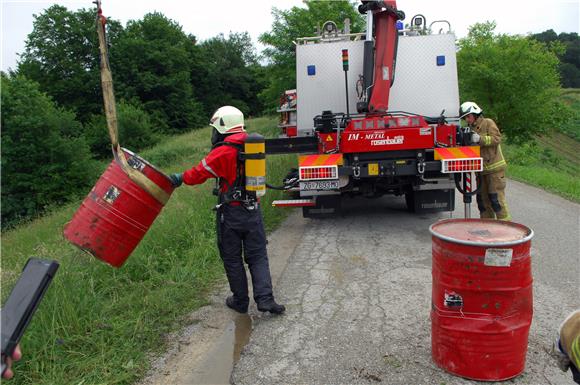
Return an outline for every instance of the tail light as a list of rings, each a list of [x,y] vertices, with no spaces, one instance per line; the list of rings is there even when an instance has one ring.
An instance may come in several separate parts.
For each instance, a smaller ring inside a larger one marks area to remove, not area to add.
[[[441,159],[442,167],[441,172],[444,173],[471,172],[481,172],[483,169],[483,158],[461,158],[459,159]]]
[[[335,165],[330,165],[328,166],[312,166],[300,167],[299,171],[300,173],[300,180],[315,180],[334,179],[338,179],[338,167]]]

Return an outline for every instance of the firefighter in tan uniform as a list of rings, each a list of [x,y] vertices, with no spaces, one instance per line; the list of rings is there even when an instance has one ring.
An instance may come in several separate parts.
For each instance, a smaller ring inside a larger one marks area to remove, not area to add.
[[[477,202],[481,218],[488,218],[509,221],[511,219],[505,197],[505,192],[506,182],[505,171],[507,164],[503,156],[500,144],[502,135],[495,122],[491,119],[482,117],[483,110],[474,102],[464,102],[460,108],[460,118],[465,119],[473,131],[472,142],[479,145],[481,150],[481,155],[483,159],[483,171],[478,179],[479,185],[479,189],[477,193]]]
[[[560,327],[559,334],[554,347],[552,354],[557,360],[560,368],[564,371],[571,370],[573,379],[576,383],[580,384],[580,308],[569,315],[564,321]]]

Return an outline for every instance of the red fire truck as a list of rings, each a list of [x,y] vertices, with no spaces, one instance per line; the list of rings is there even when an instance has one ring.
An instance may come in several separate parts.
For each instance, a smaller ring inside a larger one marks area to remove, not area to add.
[[[414,212],[454,211],[456,185],[463,192],[468,181],[460,174],[481,171],[482,163],[478,146],[470,146],[470,133],[460,128],[457,113],[459,103],[455,38],[447,21],[435,21],[427,27],[425,16],[416,15],[406,27],[402,22],[405,16],[392,1],[363,1],[358,10],[367,17],[366,33],[350,33],[348,19],[342,32],[334,22],[326,22],[318,36],[301,38],[296,42],[297,100],[296,136],[266,139],[266,154],[298,153],[298,167],[285,180],[284,189],[294,192],[297,199],[274,201],[275,206],[302,206],[304,217],[320,217],[338,212],[344,196],[380,197],[385,194],[404,195],[409,209]],[[435,24],[445,26],[433,33]]]

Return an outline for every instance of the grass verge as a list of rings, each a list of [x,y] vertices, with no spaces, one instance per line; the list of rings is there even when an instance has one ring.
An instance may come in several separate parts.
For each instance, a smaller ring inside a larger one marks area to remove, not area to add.
[[[580,202],[580,142],[562,133],[555,133],[548,137],[541,137],[532,142],[521,145],[502,145],[508,164],[507,173],[509,177],[544,189],[576,202]]]
[[[576,140],[576,141],[580,141],[580,89],[576,88],[568,88],[566,89],[562,89],[560,99],[561,97],[562,102],[570,108],[571,116],[569,121],[559,128],[559,131]]]
[[[201,186],[178,188],[141,243],[122,268],[115,269],[80,251],[63,239],[62,230],[81,202],[66,206],[32,222],[2,234],[1,284],[3,300],[7,295],[29,256],[59,260],[61,267],[22,340],[24,357],[16,366],[15,384],[131,384],[148,370],[148,353],[162,351],[166,334],[184,325],[188,313],[206,303],[207,294],[217,283],[226,280],[216,248],[213,206],[216,198],[211,194],[213,183],[209,181]],[[198,162],[209,149],[210,130],[206,128],[175,137],[139,155],[167,173],[185,170]],[[268,157],[268,182],[278,185],[296,159],[292,156]],[[262,203],[267,230],[272,230],[285,218],[287,211],[272,209],[270,202],[282,194],[276,191],[269,191]],[[259,118],[248,121],[249,130],[270,137],[277,135],[276,118]]]

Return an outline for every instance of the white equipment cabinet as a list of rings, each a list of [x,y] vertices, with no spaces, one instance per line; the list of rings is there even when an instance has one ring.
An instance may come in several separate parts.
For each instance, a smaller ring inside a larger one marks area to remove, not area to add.
[[[445,116],[456,117],[459,106],[459,98],[456,57],[455,35],[451,33],[411,36],[399,35],[394,82],[390,92],[389,111],[403,111],[423,116],[436,117],[445,109]],[[351,34],[342,40],[326,41],[300,41],[296,48],[297,96],[298,94],[297,113],[298,136],[311,136],[313,132],[313,118],[328,109],[335,113],[346,112],[346,93],[342,60],[342,49],[349,49],[348,87],[349,95],[349,113],[355,114],[358,100],[356,86],[357,81],[363,72],[363,52],[364,40],[351,40]]]

